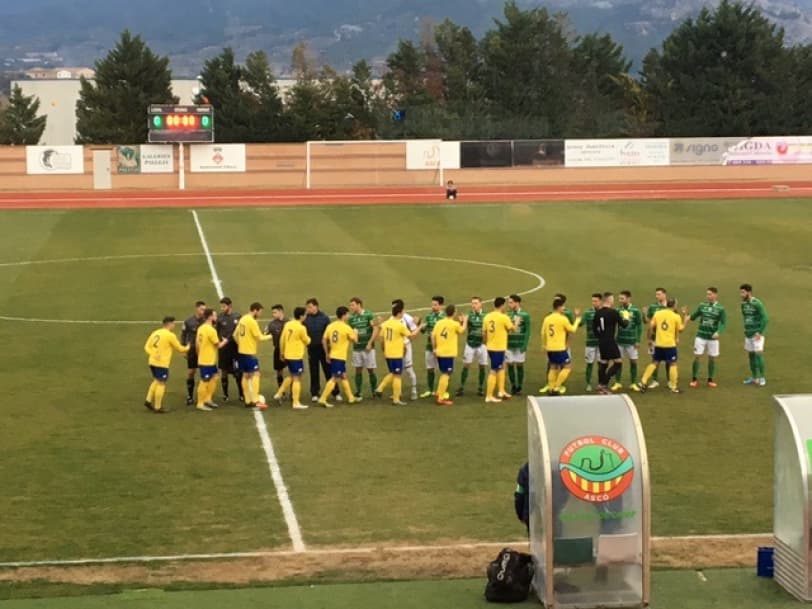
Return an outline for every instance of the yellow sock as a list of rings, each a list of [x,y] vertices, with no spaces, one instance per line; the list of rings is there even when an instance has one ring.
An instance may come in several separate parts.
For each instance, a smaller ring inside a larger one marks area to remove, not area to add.
[[[218,382],[218,378],[219,377],[215,376],[208,382],[207,401],[212,402],[214,401],[214,396],[217,388]]]
[[[328,380],[322,393],[320,397],[320,402],[327,402],[328,398],[332,392],[335,386],[335,381],[332,379]]]
[[[559,370],[557,377],[555,381],[555,388],[558,389],[566,383],[566,381],[570,375],[572,369],[566,368]]]
[[[675,363],[669,367],[669,379],[671,383],[672,388],[676,388],[678,386],[679,376],[679,372],[678,367]]]
[[[348,379],[344,378],[341,381],[341,387],[345,394],[349,403],[355,401],[355,396],[353,393],[352,388]]]
[[[244,396],[248,403],[254,402],[251,398],[251,386],[250,379],[245,375],[242,376],[241,383],[242,387]]]
[[[506,394],[506,371],[504,367],[497,372],[498,391],[499,395]]]
[[[146,401],[151,403],[154,399],[156,385],[158,384],[157,381],[153,381],[150,385],[146,396]]]
[[[301,395],[301,380],[298,376],[293,378],[292,383],[292,394],[293,404],[299,404]]]
[[[491,372],[488,376],[487,380],[486,393],[487,398],[494,398],[494,393],[496,388],[497,382],[497,373]]]
[[[252,393],[254,400],[251,401],[257,401],[260,394],[260,373],[254,373],[251,380],[252,384]]]
[[[290,390],[292,383],[292,377],[289,376],[285,378],[276,395],[279,396],[286,393]]]
[[[445,374],[442,374],[439,379],[437,391],[437,395],[438,399],[445,399],[444,397],[448,389],[449,383],[449,375]]]
[[[160,410],[162,407],[162,402],[165,394],[166,388],[165,384],[161,383],[156,383],[156,386],[154,390],[154,400],[153,405],[156,410]]]
[[[549,387],[554,387],[559,374],[559,369],[551,367],[548,372],[547,379],[547,383]]]
[[[382,393],[386,388],[389,384],[393,382],[393,376],[391,373],[386,375],[380,383],[376,390],[378,393]]]
[[[393,390],[393,401],[397,402],[400,401],[402,388],[402,379],[399,375],[397,376],[393,376],[392,380]]]
[[[208,386],[209,385],[208,381],[203,381],[202,379],[198,382],[197,389],[197,406],[199,407],[203,406],[205,401],[207,400]]]
[[[656,372],[657,368],[657,364],[652,363],[647,366],[645,371],[641,380],[642,384],[647,384],[652,375]]]

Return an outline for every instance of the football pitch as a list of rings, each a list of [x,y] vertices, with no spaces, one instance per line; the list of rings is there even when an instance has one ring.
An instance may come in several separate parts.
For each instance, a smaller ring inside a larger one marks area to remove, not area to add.
[[[421,316],[437,293],[454,303],[518,292],[534,320],[525,390],[535,392],[543,384],[546,367],[537,333],[555,292],[567,293],[570,306],[587,308],[592,291],[631,289],[638,307],[652,303],[654,287],[663,286],[693,311],[710,285],[717,286],[731,322],[723,337],[717,389],[688,389],[694,327],[681,338],[681,396],[660,389],[634,396],[646,433],[652,481],[653,533],[662,536],[767,532],[772,526],[773,394],[812,392],[807,360],[812,331],[805,314],[812,297],[812,257],[809,199],[273,208],[0,211],[5,238],[0,243],[0,357],[5,397],[0,435],[0,562],[291,550],[291,515],[307,548],[474,543],[522,539],[523,529],[512,512],[515,473],[526,458],[526,411],[524,398],[487,406],[475,395],[476,373],[468,380],[467,395],[445,409],[425,399],[400,408],[370,398],[366,378],[362,405],[300,411],[274,406],[259,415],[232,403],[205,415],[185,405],[185,360],[174,357],[164,417],[152,416],[142,405],[150,380],[142,345],[163,315],[190,316],[196,299],[217,303],[216,278],[242,313],[253,300],[292,308],[315,296],[328,314],[358,295],[372,311],[384,312],[393,298],[404,298],[407,309]],[[749,281],[770,312],[766,351],[768,387],[757,389],[740,384],[748,376],[737,287]],[[568,386],[574,394],[583,391],[582,330],[573,341],[574,371]],[[273,394],[270,347],[260,346],[264,395]],[[415,364],[421,390],[425,382],[422,336],[415,344]],[[283,479],[289,503],[278,498],[279,479]],[[274,463],[261,435],[266,427]],[[459,361],[451,389],[459,385]]]

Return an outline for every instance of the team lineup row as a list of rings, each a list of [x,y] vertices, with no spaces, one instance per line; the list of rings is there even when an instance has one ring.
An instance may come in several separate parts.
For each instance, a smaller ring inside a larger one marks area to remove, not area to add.
[[[405,312],[403,300],[392,301],[392,314],[385,322],[364,308],[361,298],[350,299],[349,307],[338,307],[334,322],[320,310],[316,298],[294,309],[292,319],[286,319],[282,305],[272,306],[272,320],[263,332],[258,323],[264,307],[253,302],[247,315],[235,313],[231,299],[222,298],[220,315],[198,300],[195,313],[184,322],[180,342],[174,334],[175,318],[165,317],[161,328],[151,333],[144,346],[153,378],[144,406],[156,413],[166,412],[162,405],[173,351],[187,355],[187,403],[205,412],[217,407],[213,400],[219,376],[224,399],[228,400],[229,376],[235,376],[241,401],[249,408],[267,408],[260,390],[259,344],[271,340],[278,388],[273,399],[280,400],[289,395],[296,410],[308,408],[301,400],[304,355],[309,359],[311,400],[329,408],[331,395],[341,401],[340,388],[350,403],[360,402],[365,370],[374,396],[380,397],[391,384],[393,404],[402,405],[403,375],[411,383],[411,398],[434,397],[441,405],[452,405],[448,391],[459,350],[458,336],[465,334],[462,373],[456,395],[463,395],[472,364],[479,366],[478,394],[491,404],[523,392],[524,366],[531,333],[531,315],[521,307],[521,296],[496,297],[492,312],[484,313],[481,298],[473,297],[469,313],[457,316],[455,305],[445,306],[443,296],[433,297],[430,312],[421,320]],[[570,337],[582,325],[586,327],[586,390],[590,392],[594,365],[598,363],[598,392],[620,391],[624,358],[630,362],[630,389],[642,392],[656,387],[658,363],[667,365],[670,389],[678,393],[677,343],[688,321],[700,320],[695,341],[692,387],[697,387],[701,356],[708,353],[708,386],[715,387],[714,375],[719,354],[719,336],[727,326],[727,315],[715,288],[707,288],[707,299],[690,316],[685,308],[676,313],[676,303],[663,288],[656,288],[655,303],[642,310],[632,304],[630,291],[621,292],[617,309],[611,293],[592,294],[592,306],[583,313],[567,309],[565,295],[555,294],[552,312],[544,318],[540,339],[548,357],[547,385],[539,392],[556,396],[564,393],[571,370]],[[763,351],[768,316],[763,304],[752,293],[752,286],[743,283],[741,290],[746,346],[752,375],[744,383],[765,386]],[[419,395],[413,364],[412,339],[422,332],[427,335],[425,354],[427,380],[425,391]],[[638,381],[639,349],[645,330],[652,361]],[[381,342],[388,372],[379,384],[377,377],[376,344]],[[347,375],[348,361],[354,369],[355,388],[351,388]],[[194,399],[194,371],[201,376]],[[319,369],[323,371],[327,382],[322,392]]]

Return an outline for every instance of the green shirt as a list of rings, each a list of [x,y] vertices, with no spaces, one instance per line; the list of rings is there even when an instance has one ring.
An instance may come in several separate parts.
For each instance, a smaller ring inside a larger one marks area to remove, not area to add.
[[[365,310],[357,314],[352,314],[349,316],[348,323],[352,328],[358,332],[358,341],[353,346],[353,351],[364,351],[373,335],[373,328],[374,316],[372,312]]]
[[[621,306],[617,310],[622,314],[623,311],[627,311],[629,315],[629,323],[625,328],[620,326],[618,331],[617,340],[618,345],[629,346],[639,344],[641,339],[644,324],[643,317],[641,310],[634,305]]]
[[[444,312],[436,312],[438,313],[432,312],[428,313],[424,319],[426,325],[421,332],[427,335],[426,351],[433,352],[433,348],[431,340],[431,334],[434,327],[438,321],[446,317]]]
[[[484,310],[477,313],[473,311],[469,311],[468,316],[467,345],[473,348],[477,348],[481,346],[483,342],[483,322],[485,315]]]
[[[646,320],[648,323],[652,319],[655,313],[659,311],[667,308],[667,305],[662,305],[658,302],[655,301],[655,303],[650,305],[647,309]],[[655,331],[652,329],[649,336],[650,340],[654,340],[655,336]]]
[[[741,309],[744,320],[744,333],[747,338],[751,338],[756,334],[764,334],[769,320],[766,309],[761,301],[757,298],[751,296],[750,300],[742,301]]]
[[[566,307],[565,306],[562,312],[563,314],[568,320],[571,324],[574,324],[576,319],[575,315],[573,311]]]
[[[593,307],[585,311],[582,317],[582,322],[581,327],[586,327],[586,347],[598,347],[599,342],[593,331],[593,321],[597,310]]]
[[[713,304],[707,301],[700,303],[690,317],[692,321],[699,319],[700,321],[696,337],[707,340],[713,340],[715,335],[718,335],[726,329],[727,321],[726,311],[722,305],[717,302]]]
[[[529,343],[531,326],[529,313],[522,309],[516,311],[510,310],[506,312],[511,321],[515,323],[516,318],[520,318],[521,322],[518,330],[510,332],[508,336],[508,349],[522,351],[526,351]]]

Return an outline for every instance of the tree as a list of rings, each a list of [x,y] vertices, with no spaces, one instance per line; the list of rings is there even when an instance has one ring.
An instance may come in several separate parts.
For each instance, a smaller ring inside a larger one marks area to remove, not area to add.
[[[284,123],[283,106],[275,78],[271,70],[267,55],[264,51],[257,51],[248,55],[242,73],[243,88],[242,93],[247,99],[247,103],[253,115],[250,119],[251,133],[246,141],[267,142],[283,139],[287,129]]]
[[[12,90],[7,106],[0,110],[0,145],[36,145],[39,141],[46,126],[46,116],[37,116],[40,105],[39,99],[34,96],[25,96],[19,86],[15,85]]]
[[[481,100],[483,95],[482,88],[477,79],[481,64],[478,42],[468,27],[461,27],[447,19],[435,29],[435,38],[437,49],[442,65],[444,92],[445,99],[448,105],[456,110],[461,110],[471,103]]]
[[[168,58],[155,55],[139,36],[134,36],[125,29],[116,45],[105,58],[95,63],[96,77],[94,82],[81,78],[80,83],[80,92],[77,104],[77,144],[135,144],[147,142],[147,109],[150,104],[175,104],[179,101],[171,93],[171,77]]]
[[[687,19],[664,41],[661,50],[652,50],[644,60],[642,80],[646,93],[652,97],[660,134],[674,136],[731,136],[775,134],[783,132],[790,119],[793,99],[787,92],[793,90],[791,52],[785,48],[783,31],[761,14],[755,6],[723,0],[714,11],[704,8],[696,19]]]

